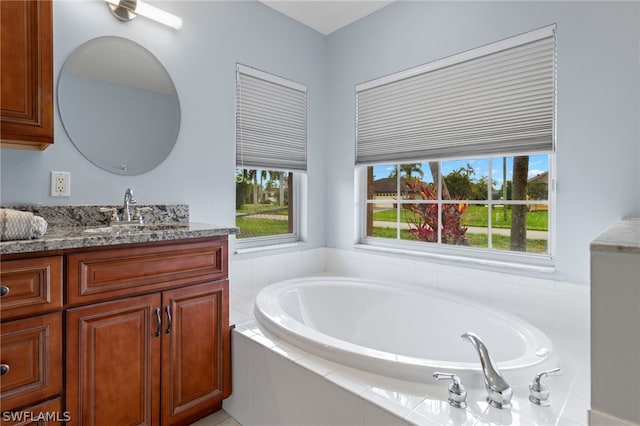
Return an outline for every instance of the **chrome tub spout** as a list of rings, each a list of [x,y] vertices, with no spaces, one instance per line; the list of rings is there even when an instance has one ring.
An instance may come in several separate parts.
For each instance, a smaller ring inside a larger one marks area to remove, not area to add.
[[[468,332],[460,336],[472,343],[478,354],[484,376],[485,387],[488,393],[487,402],[492,406],[498,408],[509,408],[512,395],[512,389],[500,373],[489,353],[487,348],[480,338],[473,333]]]

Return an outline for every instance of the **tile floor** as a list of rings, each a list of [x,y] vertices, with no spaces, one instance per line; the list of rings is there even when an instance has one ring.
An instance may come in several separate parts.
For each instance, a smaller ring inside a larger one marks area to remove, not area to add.
[[[191,426],[240,426],[242,425],[238,422],[225,411],[224,410],[220,410],[192,424]]]

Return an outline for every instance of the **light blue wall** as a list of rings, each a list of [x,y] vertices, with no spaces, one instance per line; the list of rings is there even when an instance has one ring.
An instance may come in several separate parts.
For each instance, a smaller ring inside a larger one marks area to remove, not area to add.
[[[71,144],[55,111],[55,145],[42,152],[0,149],[1,165],[0,203],[85,204],[119,203],[127,186],[135,190],[140,203],[189,203],[193,221],[226,224],[234,223],[234,77],[236,61],[307,84],[309,88],[308,247],[351,248],[356,239],[354,193],[354,84],[557,22],[558,28],[558,150],[557,279],[588,283],[589,266],[588,243],[618,218],[640,214],[640,177],[637,165],[640,160],[640,80],[640,4],[636,2],[417,2],[397,2],[326,37],[258,3],[246,1],[162,1],[161,7],[184,18],[184,27],[176,32],[142,17],[124,24],[112,17],[101,0],[54,2],[54,79],[71,51],[94,36],[115,35],[130,38],[155,53],[172,77],[181,98],[181,130],[174,152],[157,168],[140,176],[119,176],[105,172],[88,162]],[[49,198],[49,174],[51,170],[72,172],[72,198]]]
[[[557,24],[558,63],[557,192],[557,271],[553,278],[586,283],[589,279],[589,242],[621,217],[640,215],[640,177],[638,172],[640,100],[640,4],[636,2],[605,3],[587,2],[394,2],[380,11],[329,36],[327,40],[329,97],[327,146],[331,153],[327,162],[327,235],[327,246],[344,249],[350,248],[357,236],[353,219],[354,211],[354,88],[356,84],[554,23]]]
[[[74,49],[92,38],[108,35],[127,37],[147,48],[163,63],[173,80],[180,97],[181,127],[175,148],[160,166],[143,175],[123,176],[111,174],[96,167],[79,153],[68,138],[55,106],[55,144],[42,152],[1,149],[1,203],[82,204],[119,204],[126,188],[133,188],[139,203],[189,203],[192,221],[229,225],[235,222],[235,66],[238,62],[306,84],[308,88],[308,155],[311,160],[308,169],[308,191],[321,197],[309,197],[308,208],[309,225],[307,238],[310,247],[323,247],[325,238],[323,213],[326,110],[325,36],[257,2],[241,1],[174,1],[150,2],[184,18],[184,27],[176,31],[142,17],[126,23],[115,20],[102,0],[54,1],[54,77],[56,85],[60,68]],[[51,170],[71,172],[71,198],[53,198],[49,196]]]

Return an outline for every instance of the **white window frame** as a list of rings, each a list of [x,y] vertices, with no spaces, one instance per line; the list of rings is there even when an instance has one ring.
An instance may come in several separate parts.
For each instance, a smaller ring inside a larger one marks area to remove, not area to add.
[[[355,170],[357,218],[356,222],[357,236],[356,248],[405,255],[429,258],[442,261],[462,262],[478,265],[545,273],[553,272],[555,264],[555,204],[556,199],[555,182],[555,154],[551,152],[540,152],[536,153],[525,153],[521,155],[547,154],[549,159],[549,179],[548,198],[547,202],[549,215],[547,253],[541,254],[475,247],[470,247],[426,242],[366,236],[367,212],[367,206],[370,202],[367,197],[367,166],[358,166]],[[491,190],[487,200],[460,200],[460,202],[471,204],[503,204],[498,200],[490,200]],[[539,204],[539,201],[509,200],[509,204]],[[510,154],[492,154],[486,159],[515,156]],[[467,160],[469,157],[431,160],[442,162],[456,160]],[[438,198],[437,202],[446,204],[454,200],[441,200],[441,191],[438,191]],[[399,210],[402,204],[411,204],[400,199],[397,203]],[[488,235],[491,235],[491,220],[487,228]],[[430,160],[417,160],[415,162],[425,163]],[[398,215],[397,224],[399,230],[400,215]],[[491,167],[489,167],[489,179],[491,179]],[[440,225],[437,233],[441,232]],[[401,164],[392,162],[388,164]],[[444,177],[440,175],[439,180]]]
[[[306,210],[302,207],[306,204],[303,201],[303,194],[306,193],[306,174],[299,172],[288,172],[293,174],[293,186],[292,190],[293,200],[292,206],[293,214],[289,219],[293,221],[292,229],[292,233],[258,237],[242,238],[236,238],[236,253],[240,254],[269,249],[275,249],[284,248],[297,245],[304,243],[303,236],[302,217],[306,215]]]

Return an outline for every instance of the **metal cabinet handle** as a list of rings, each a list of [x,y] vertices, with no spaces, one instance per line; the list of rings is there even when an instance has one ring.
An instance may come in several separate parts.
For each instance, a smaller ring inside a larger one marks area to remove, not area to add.
[[[165,306],[165,311],[167,316],[167,320],[168,322],[167,327],[165,331],[166,334],[169,334],[171,332],[172,324],[172,318],[170,310],[170,306]]]
[[[9,292],[10,291],[9,287],[5,286],[0,286],[0,297],[6,296]]]
[[[160,308],[155,308],[156,324],[156,329],[155,334],[154,332],[155,337],[159,337],[161,335],[162,321],[161,316],[161,312]]]
[[[0,376],[3,376],[9,372],[10,368],[8,364],[6,364],[2,363],[1,365],[0,363]]]

